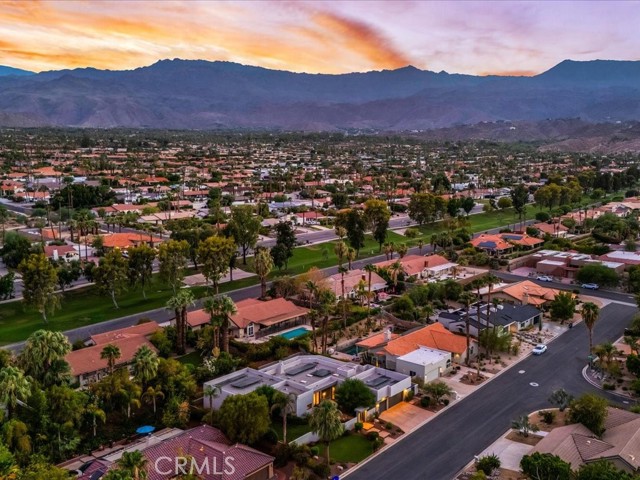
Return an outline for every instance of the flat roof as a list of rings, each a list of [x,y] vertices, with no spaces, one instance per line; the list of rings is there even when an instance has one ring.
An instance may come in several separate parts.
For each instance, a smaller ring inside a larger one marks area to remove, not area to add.
[[[401,360],[420,365],[428,365],[437,363],[445,359],[451,359],[451,353],[425,347],[420,347],[420,348],[398,358],[398,360]]]

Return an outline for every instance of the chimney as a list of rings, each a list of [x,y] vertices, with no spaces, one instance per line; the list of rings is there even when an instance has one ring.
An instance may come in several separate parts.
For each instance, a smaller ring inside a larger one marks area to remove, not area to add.
[[[528,305],[529,301],[529,294],[525,292],[523,295],[522,304],[524,305]]]
[[[387,342],[391,340],[391,329],[389,328],[384,331],[384,338]]]
[[[366,280],[365,275],[366,274],[362,274],[361,277],[361,278],[364,282]]]
[[[426,259],[424,262],[424,267],[425,269],[428,265],[428,263]]]

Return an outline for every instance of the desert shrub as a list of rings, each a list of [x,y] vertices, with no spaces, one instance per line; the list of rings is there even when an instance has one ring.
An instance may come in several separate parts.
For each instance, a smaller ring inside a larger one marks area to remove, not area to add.
[[[422,397],[420,403],[422,407],[429,407],[431,404],[431,398],[427,396],[423,396],[425,397]]]
[[[555,412],[551,410],[544,410],[539,412],[539,414],[542,418],[544,423],[548,424],[552,424],[555,418]]]
[[[480,458],[477,463],[476,466],[478,470],[483,472],[487,475],[491,475],[494,470],[500,468],[501,462],[498,456],[494,455],[487,455]]]

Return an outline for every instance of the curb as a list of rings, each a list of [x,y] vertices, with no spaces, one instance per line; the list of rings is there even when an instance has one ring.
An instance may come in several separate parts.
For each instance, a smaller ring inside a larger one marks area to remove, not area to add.
[[[628,404],[635,401],[637,404],[637,400],[627,395],[622,394],[617,392],[613,390],[606,390],[597,382],[590,378],[587,372],[590,366],[586,365],[582,370],[582,375],[585,380],[590,384],[596,388],[602,391],[628,401]]]

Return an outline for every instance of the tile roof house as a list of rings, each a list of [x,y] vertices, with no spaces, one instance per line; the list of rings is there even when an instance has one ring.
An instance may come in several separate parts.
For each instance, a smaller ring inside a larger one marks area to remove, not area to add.
[[[237,312],[230,317],[231,335],[236,338],[255,337],[259,338],[296,325],[305,324],[309,310],[283,298],[278,298],[264,301],[256,299],[250,299],[242,300],[236,303]],[[197,329],[210,322],[210,316],[202,309],[187,312],[187,322],[191,328]]]
[[[123,250],[145,244],[151,247],[156,246],[162,242],[162,238],[143,233],[124,232],[122,233],[114,233],[103,236],[103,244],[105,249],[109,249],[118,248]]]
[[[455,269],[458,265],[449,261],[449,260],[442,256],[435,254],[426,256],[416,255],[408,255],[402,258],[385,261],[375,264],[379,268],[387,268],[397,262],[401,264],[405,273],[408,277],[414,277],[424,279],[434,277],[438,277],[444,273],[448,273]]]
[[[544,222],[531,225],[538,230],[543,234],[547,234],[556,237],[566,237],[568,233],[569,229],[560,223],[555,223],[551,224]]]
[[[560,291],[556,289],[545,287],[528,280],[525,280],[520,282],[509,284],[492,289],[491,294],[491,298],[500,299],[505,301],[522,305],[530,304],[538,307],[552,302]],[[482,295],[483,300],[487,300],[489,293],[485,291]]]
[[[344,275],[344,288],[345,294],[348,298],[357,299],[358,284],[362,281],[365,285],[365,289],[369,290],[369,273],[360,269],[347,271]],[[328,277],[322,281],[324,286],[332,291],[339,300],[342,296],[342,275],[339,273]],[[371,272],[371,292],[374,293],[387,289],[387,282],[379,275],[375,272]]]
[[[556,455],[572,465],[572,469],[578,469],[581,465],[601,460],[606,460],[613,463],[617,468],[622,469],[630,473],[638,473],[640,469],[640,415],[624,410],[608,407],[604,426],[605,430],[600,439],[583,424],[574,424],[555,428],[544,437],[534,448],[533,452],[548,453]]]
[[[191,471],[198,472],[198,478],[205,480],[269,480],[274,478],[273,457],[242,444],[232,444],[219,429],[206,425],[202,425],[179,433],[169,432],[158,439],[154,434],[145,441],[126,446],[120,450],[90,462],[77,478],[81,480],[97,480],[112,468],[125,451],[140,451],[146,460],[146,479],[151,480],[163,480],[180,476]]]
[[[440,323],[435,323],[410,332],[406,334],[390,340],[385,344],[371,350],[379,364],[389,369],[394,370],[396,366],[396,359],[422,347],[438,350],[451,353],[454,361],[458,361],[466,355],[466,337],[454,334],[448,330]]]
[[[472,239],[470,242],[474,247],[484,250],[491,254],[502,254],[510,252],[516,246],[522,249],[531,249],[543,244],[544,240],[521,233],[502,233],[500,234],[482,234]]]
[[[101,358],[101,353],[106,344],[111,344],[117,346],[120,350],[121,355],[116,361],[116,368],[129,365],[133,360],[135,354],[141,346],[146,346],[156,352],[155,348],[144,335],[131,335],[109,341],[103,344],[97,344],[92,346],[69,352],[65,358],[71,369],[71,373],[77,380],[81,387],[89,384],[98,381],[108,373],[108,367],[107,360]]]

